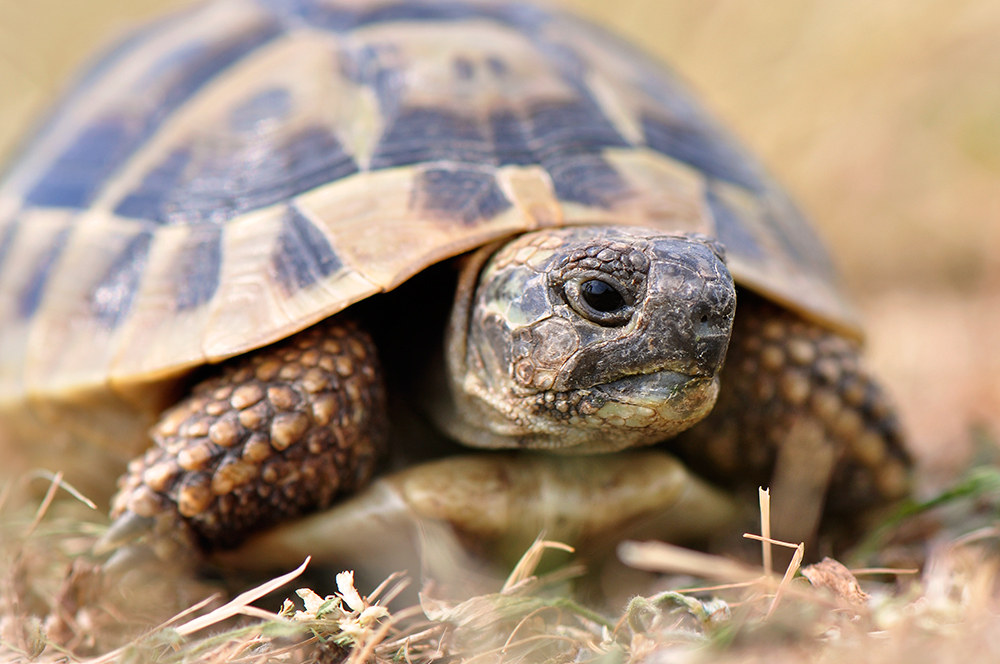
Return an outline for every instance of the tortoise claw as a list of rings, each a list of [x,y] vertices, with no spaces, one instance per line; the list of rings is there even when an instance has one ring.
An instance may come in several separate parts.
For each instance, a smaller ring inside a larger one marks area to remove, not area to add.
[[[176,565],[182,568],[196,565],[199,556],[197,548],[191,540],[186,538],[189,532],[173,520],[164,520],[163,515],[153,517],[143,516],[127,509],[115,519],[105,533],[92,547],[92,554],[99,556],[111,554],[102,566],[105,571],[123,571],[142,567],[150,563]]]
[[[155,518],[141,516],[127,509],[125,512],[118,516],[105,533],[97,540],[92,549],[94,555],[103,555],[113,551],[120,550],[126,545],[130,545],[152,534],[155,529]]]

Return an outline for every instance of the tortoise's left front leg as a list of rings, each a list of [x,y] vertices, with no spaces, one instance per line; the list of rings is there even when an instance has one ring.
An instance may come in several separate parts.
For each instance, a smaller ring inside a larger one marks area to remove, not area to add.
[[[110,549],[148,534],[161,558],[172,556],[177,544],[192,550],[226,547],[240,542],[250,532],[293,516],[328,506],[335,498],[352,493],[368,482],[384,443],[386,420],[384,388],[371,338],[352,322],[338,315],[277,344],[224,363],[193,389],[192,394],[166,413],[151,432],[155,445],[129,465],[112,506],[113,525],[97,548]]]
[[[772,533],[781,540],[813,542],[818,530],[854,536],[867,511],[903,496],[909,491],[909,457],[904,448],[897,418],[879,385],[862,368],[857,344],[819,325],[813,324],[744,290],[739,293],[738,311],[726,363],[720,375],[721,385],[718,401],[710,416],[677,439],[677,450],[696,470],[721,483],[741,489],[756,500],[756,486],[770,487]]]

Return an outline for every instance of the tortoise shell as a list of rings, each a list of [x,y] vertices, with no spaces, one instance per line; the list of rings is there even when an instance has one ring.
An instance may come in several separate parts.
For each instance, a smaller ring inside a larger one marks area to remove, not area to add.
[[[141,30],[99,61],[64,101],[0,183],[0,404],[35,403],[112,386],[119,394],[276,341],[375,293],[392,289],[435,262],[528,229],[573,224],[623,224],[706,233],[723,242],[736,281],[829,326],[852,333],[856,325],[819,239],[786,196],[663,67],[618,39],[574,17],[524,4],[451,0],[226,0],[205,4]]]

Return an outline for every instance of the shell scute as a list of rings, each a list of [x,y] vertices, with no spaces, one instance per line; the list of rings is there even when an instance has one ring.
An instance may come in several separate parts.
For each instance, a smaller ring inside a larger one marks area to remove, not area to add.
[[[25,195],[25,201],[28,205],[82,208],[89,203],[97,189],[137,142],[135,132],[130,131],[127,120],[120,117],[104,117],[98,119],[83,130]]]
[[[171,206],[170,199],[191,159],[191,150],[182,146],[174,150],[159,164],[149,171],[139,186],[125,196],[114,210],[114,214],[128,218],[146,219],[163,224],[168,223]]]
[[[733,272],[743,283],[833,325],[851,328],[851,312],[837,289],[822,245],[785,196],[662,68],[625,44],[581,21],[526,5],[452,1],[255,2],[232,0],[203,6],[147,31],[77,90],[0,187],[0,337],[0,383],[15,396],[30,383],[35,391],[154,380],[202,362],[218,360],[291,334],[377,291],[392,288],[432,263],[498,238],[535,228],[568,224],[628,224],[717,235],[727,246]],[[31,215],[59,216],[63,236],[24,225]],[[76,249],[103,232],[112,239],[85,264]],[[50,342],[70,337],[68,330],[90,330],[61,346]]]
[[[343,268],[343,264],[327,239],[317,227],[292,205],[282,219],[282,228],[272,254],[272,264],[276,279],[285,292],[289,294],[318,282]]]
[[[751,168],[731,144],[721,139],[717,132],[713,132],[704,127],[677,123],[670,119],[644,114],[640,119],[645,143],[648,147],[669,157],[686,163],[710,177],[730,182],[754,191],[764,191],[766,187],[755,169]]]
[[[90,296],[90,300],[95,320],[101,322],[109,328],[114,328],[127,317],[146,266],[150,245],[154,236],[150,229],[141,227],[112,261],[105,274],[94,287]]]
[[[371,160],[370,168],[375,170],[435,161],[453,161],[467,163],[487,163],[490,147],[486,138],[472,119],[446,109],[424,108],[402,108],[390,122]]]
[[[211,301],[219,286],[222,257],[222,229],[216,224],[199,224],[188,226],[188,235],[176,256],[177,262],[171,271],[171,278],[173,289],[173,300],[178,312],[195,309]]]
[[[512,206],[500,189],[493,172],[473,168],[451,167],[432,167],[418,170],[413,196],[418,199],[414,207],[433,217],[452,218],[468,226],[483,220],[491,220]]]
[[[156,62],[130,86],[125,86],[115,106],[108,105],[101,113],[84,124],[77,135],[29,187],[25,199],[27,203],[40,206],[85,208],[91,203],[103,184],[153,135],[175,110],[192,97],[215,76],[249,53],[279,34],[279,27],[273,20],[252,26],[250,30],[229,35],[218,35],[216,39],[192,43],[171,51],[162,61]]]

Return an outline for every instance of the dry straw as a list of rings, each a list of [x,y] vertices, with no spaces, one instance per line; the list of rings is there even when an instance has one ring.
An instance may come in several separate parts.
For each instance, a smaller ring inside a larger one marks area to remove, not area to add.
[[[617,612],[577,603],[565,590],[585,572],[574,563],[543,574],[539,570],[546,550],[572,551],[568,546],[538,538],[506,579],[497,580],[496,592],[456,598],[438,596],[435,585],[425,585],[417,605],[395,607],[410,580],[394,574],[366,596],[348,572],[337,575],[334,593],[303,587],[292,593],[287,589],[305,571],[308,563],[222,602],[204,582],[157,568],[154,574],[113,577],[87,555],[88,545],[100,536],[100,528],[52,500],[61,484],[57,476],[40,506],[17,508],[7,487],[0,495],[0,662],[136,662],[318,662],[341,661],[350,664],[427,664],[438,661],[470,663],[599,661],[627,664],[651,661],[710,661],[881,662],[996,661],[998,565],[988,546],[996,543],[999,530],[992,525],[934,548],[919,582],[861,585],[852,571],[833,559],[800,568],[803,546],[768,537],[768,492],[761,491],[762,535],[746,534],[762,543],[763,568],[754,568],[732,560],[656,542],[623,542],[618,555],[630,566],[654,572],[649,592],[634,598]],[[772,546],[790,547],[795,555],[780,577],[771,570]],[[892,578],[913,570],[874,568],[860,571]]]

